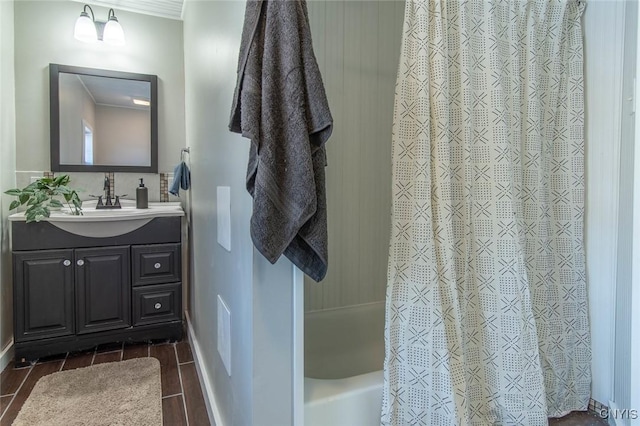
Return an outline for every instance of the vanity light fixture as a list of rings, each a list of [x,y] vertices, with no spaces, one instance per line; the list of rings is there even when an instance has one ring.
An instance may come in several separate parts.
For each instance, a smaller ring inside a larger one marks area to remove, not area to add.
[[[74,37],[79,40],[85,42],[94,42],[98,40],[97,33],[93,11],[89,5],[85,5],[82,13],[81,11],[80,17],[76,20],[74,32]],[[87,8],[91,13],[91,19],[87,12]]]
[[[94,42],[101,40],[108,44],[117,45],[125,45],[124,32],[116,17],[113,9],[109,10],[107,21],[96,21],[92,8],[88,5],[84,5],[84,8],[75,24],[74,37],[79,40],[85,42]],[[90,18],[87,10],[92,13]]]

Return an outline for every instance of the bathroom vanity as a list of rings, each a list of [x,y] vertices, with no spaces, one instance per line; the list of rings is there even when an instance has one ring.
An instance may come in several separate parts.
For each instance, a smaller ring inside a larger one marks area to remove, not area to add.
[[[136,209],[128,205],[120,210],[107,211],[85,208],[83,216],[73,216],[63,211],[54,213],[45,221],[27,224],[22,213],[10,216],[12,235],[14,302],[14,335],[16,360],[22,362],[50,355],[89,348],[102,343],[145,341],[157,339],[180,340],[183,332],[181,253],[182,218],[185,214],[178,203],[150,203],[149,209]]]

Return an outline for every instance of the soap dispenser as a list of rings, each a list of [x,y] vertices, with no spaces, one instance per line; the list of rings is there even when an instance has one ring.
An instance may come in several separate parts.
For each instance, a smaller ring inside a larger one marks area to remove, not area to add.
[[[144,186],[143,178],[140,178],[140,182],[139,186],[136,190],[136,209],[144,209],[148,208],[148,188]]]

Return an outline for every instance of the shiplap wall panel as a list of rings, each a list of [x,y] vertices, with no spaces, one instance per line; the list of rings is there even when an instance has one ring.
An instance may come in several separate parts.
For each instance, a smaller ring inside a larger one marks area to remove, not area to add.
[[[343,140],[337,140],[338,144],[332,146],[331,158],[343,155],[343,177],[340,188],[330,188],[339,198],[332,202],[342,204],[339,220],[343,222],[343,233],[339,237],[339,245],[333,256],[342,256],[345,263],[341,271],[335,271],[335,281],[329,284],[335,287],[328,290],[332,292],[331,301],[335,303],[335,296],[341,296],[337,304],[343,303],[350,304],[357,302],[357,288],[360,280],[369,278],[359,275],[359,257],[369,255],[369,249],[360,245],[360,223],[364,210],[360,204],[361,191],[367,191],[368,187],[359,181],[359,171],[363,165],[362,150],[373,148],[367,145],[360,132],[360,116],[362,112],[361,89],[362,74],[360,56],[364,43],[371,40],[361,35],[363,24],[361,10],[364,5],[358,2],[348,1],[345,4],[345,31],[344,88],[343,97],[345,108],[339,124],[344,130]]]
[[[335,123],[330,145],[341,150],[346,149],[343,143],[344,137],[344,127],[340,125],[339,117],[343,117],[343,100],[341,95],[343,86],[344,52],[345,27],[344,3],[335,4],[340,10],[332,4],[317,2],[308,2],[309,9],[310,23],[312,30],[314,47],[324,81]],[[331,155],[336,150],[332,149],[328,152],[327,181],[327,188],[331,188],[329,192],[328,210],[329,222],[329,237],[330,269],[322,287],[317,287],[312,283],[309,291],[305,290],[306,301],[305,305],[309,306],[308,301],[314,300],[314,306],[322,306],[331,305],[331,292],[319,291],[329,283],[335,280],[335,269],[341,269],[334,254],[335,243],[341,234],[340,227],[342,221],[334,218],[340,218],[340,211],[332,201],[335,193],[332,188],[340,188],[343,166],[341,158]],[[327,14],[332,14],[331,18],[327,18]],[[328,20],[330,31],[326,25]]]
[[[633,339],[632,328],[632,291],[633,233],[628,231],[633,229],[633,181],[634,127],[635,121],[633,100],[635,90],[637,39],[637,2],[624,2],[624,39],[622,85],[622,106],[621,113],[620,164],[618,236],[616,298],[614,380],[614,402],[620,408],[635,408],[631,402],[631,390],[638,384],[631,374],[632,344]]]
[[[404,5],[403,1],[315,1],[308,1],[309,16],[316,56],[318,60],[334,120],[334,132],[327,146],[328,163],[327,174],[329,253],[329,272],[321,284],[305,278],[305,307],[307,311],[335,308],[384,300],[390,226],[391,192],[391,132],[395,83],[399,57]]]
[[[617,257],[620,174],[620,153],[624,32],[625,5],[623,1],[596,1],[588,3],[584,13],[585,73],[585,169],[586,175],[585,238],[586,261],[592,347],[592,399],[607,405],[614,397],[615,322],[616,308]]]
[[[118,15],[118,10],[124,10],[132,12],[173,19],[180,20],[182,15],[183,5],[183,0],[92,0],[88,1],[82,0],[71,0],[81,3],[87,3],[108,8],[113,8],[117,17]],[[106,21],[107,17],[97,13],[96,20]]]

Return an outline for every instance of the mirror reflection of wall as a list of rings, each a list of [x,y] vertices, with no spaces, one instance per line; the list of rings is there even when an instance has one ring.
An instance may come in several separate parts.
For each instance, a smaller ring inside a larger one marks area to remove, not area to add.
[[[94,161],[94,135],[93,126],[87,121],[84,118],[82,119],[84,132],[83,137],[83,147],[82,164],[93,165]]]
[[[100,165],[151,166],[151,139],[150,82],[86,75],[72,74],[60,72],[59,77],[60,145],[60,164],[77,165]]]

